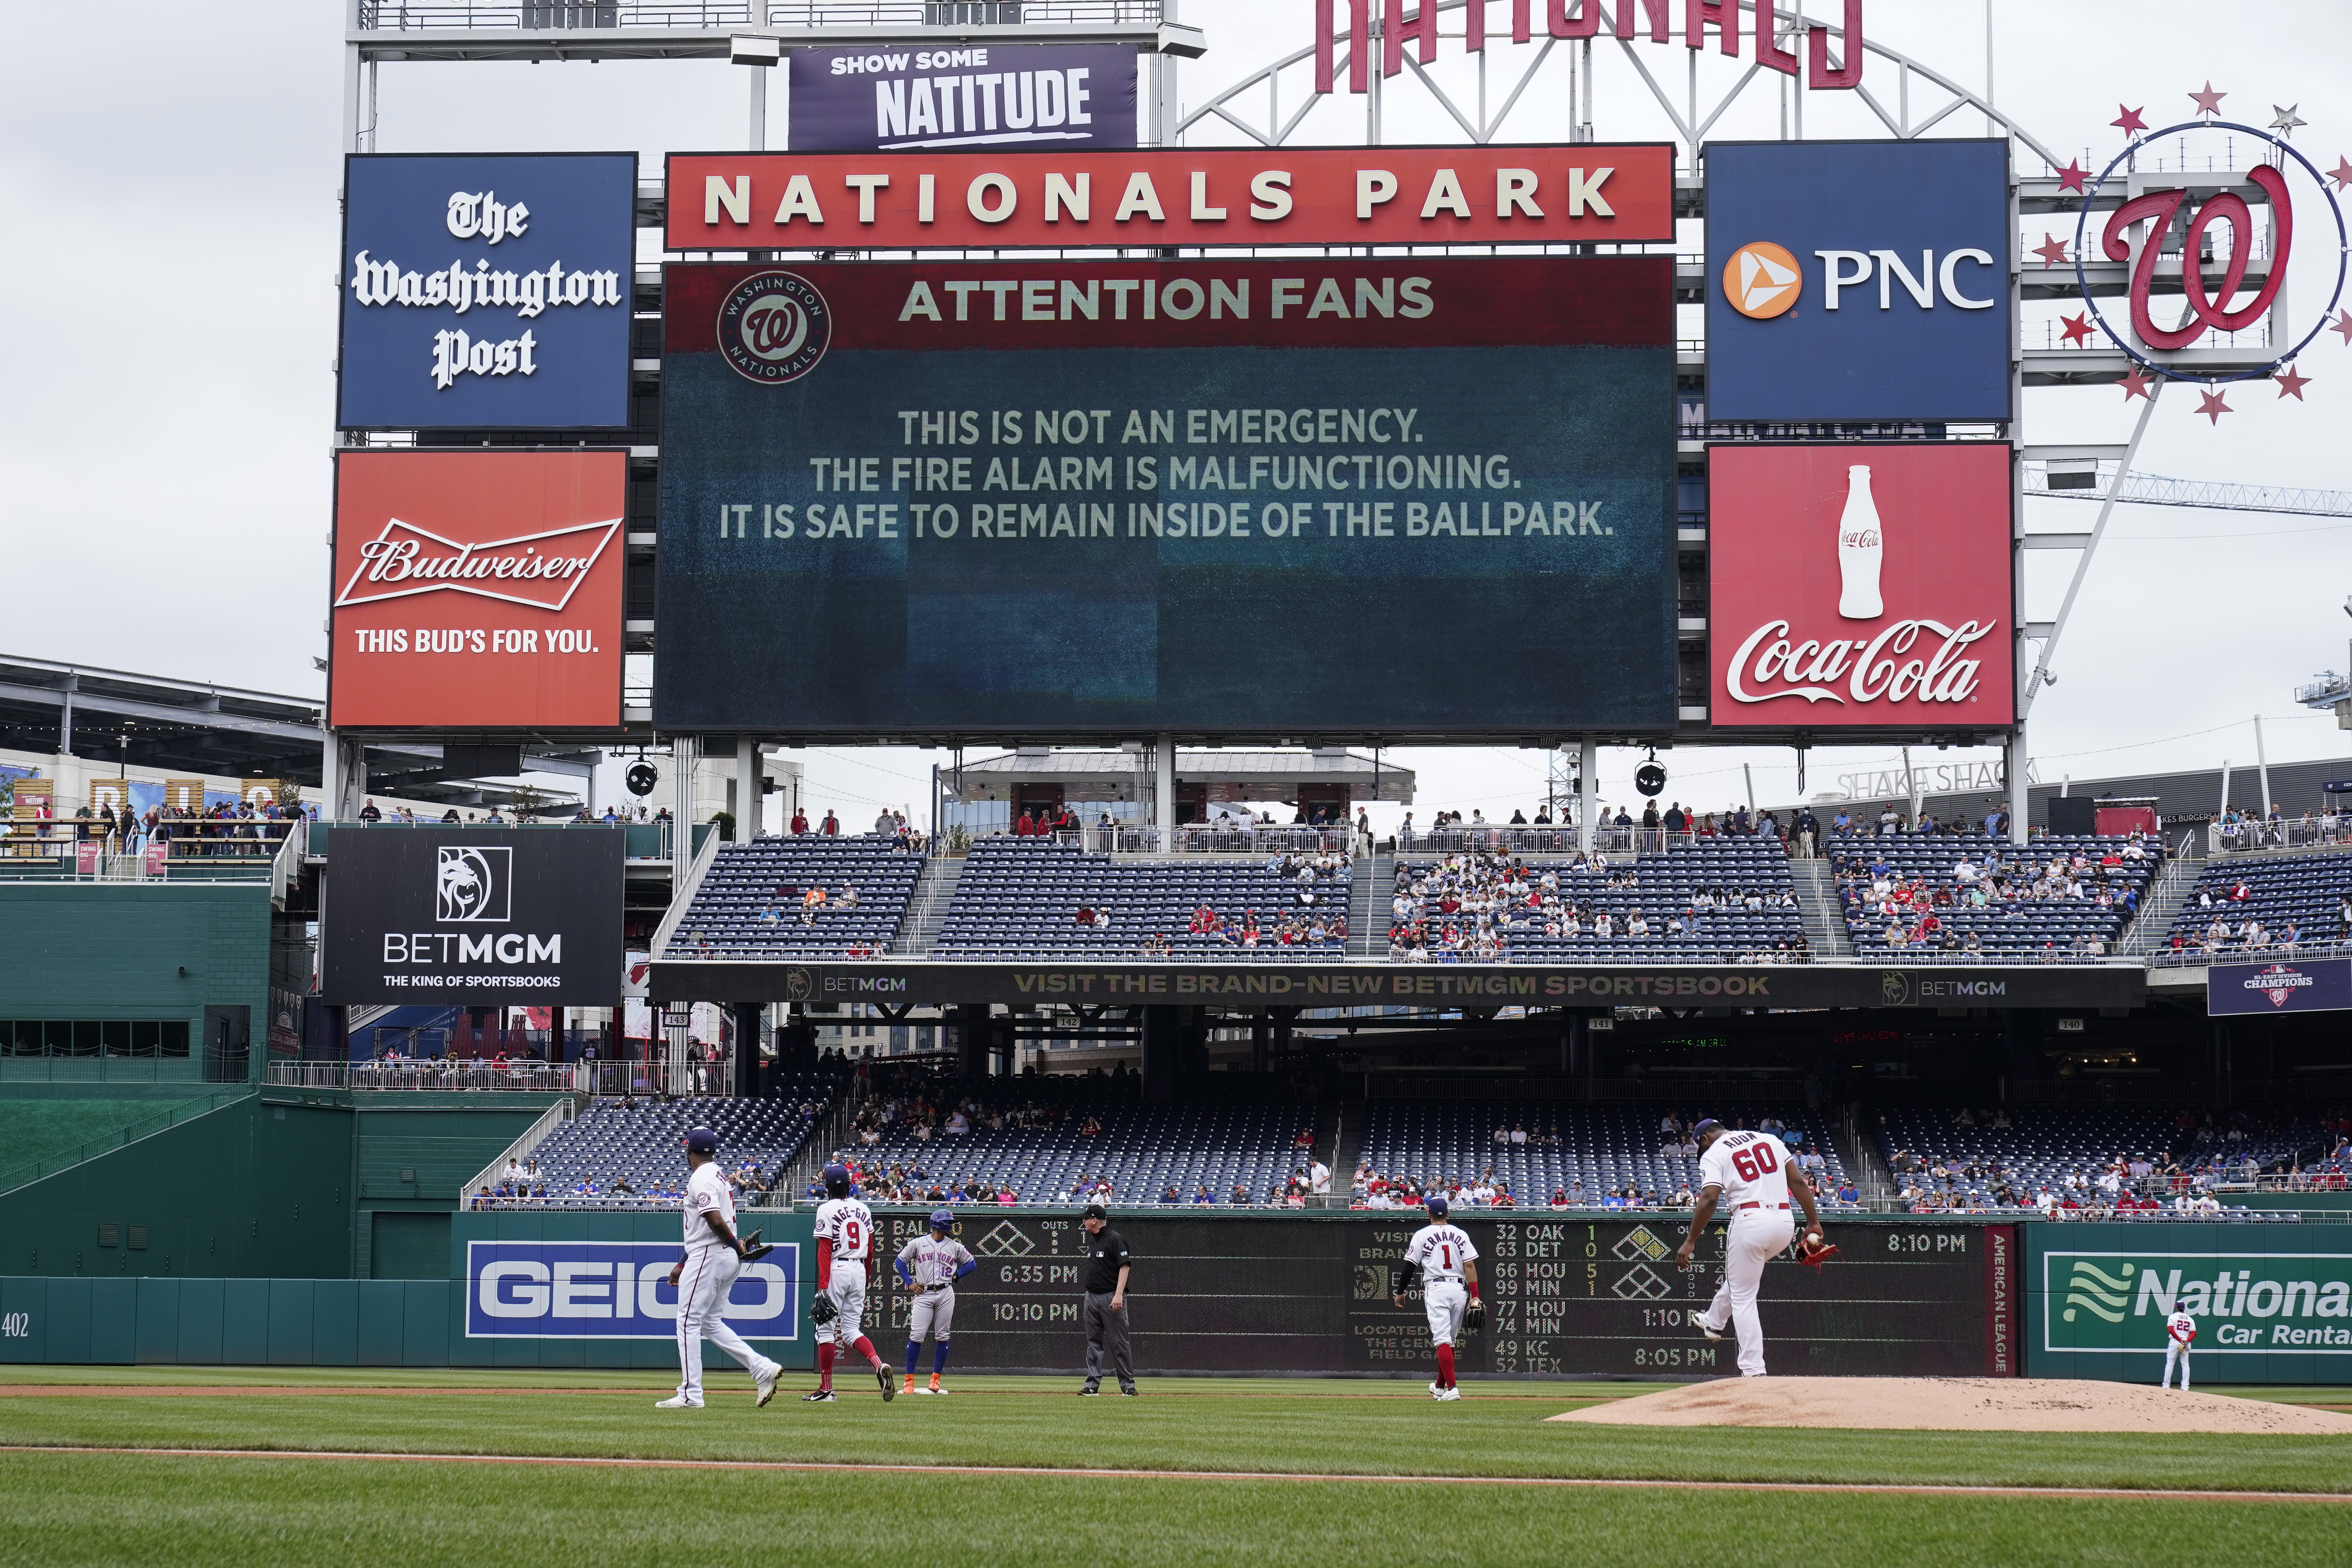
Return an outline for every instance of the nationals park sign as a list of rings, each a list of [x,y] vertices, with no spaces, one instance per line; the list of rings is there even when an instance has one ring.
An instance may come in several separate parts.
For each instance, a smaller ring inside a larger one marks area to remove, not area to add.
[[[1790,1008],[1982,1006],[1992,1008],[2137,1006],[2146,998],[2146,972],[2137,965],[2036,965],[2009,969],[1950,966],[1906,968],[1814,965],[1668,965],[1022,964],[849,963],[815,964],[774,962],[656,958],[650,983],[651,993],[674,1001],[1034,1005],[1042,1002],[1119,1005],[1517,1005],[1548,1007],[1723,1005]]]

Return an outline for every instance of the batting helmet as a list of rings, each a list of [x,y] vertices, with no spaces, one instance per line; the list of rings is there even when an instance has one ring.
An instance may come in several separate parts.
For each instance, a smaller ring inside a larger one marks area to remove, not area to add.
[[[1450,1206],[1448,1200],[1443,1194],[1430,1194],[1425,1201],[1426,1210],[1433,1219],[1443,1219],[1448,1215]]]
[[[839,1163],[830,1163],[824,1168],[821,1180],[829,1197],[844,1198],[849,1195],[852,1186],[852,1178],[846,1167]]]
[[[942,1207],[933,1211],[929,1217],[929,1226],[933,1230],[944,1233],[952,1228],[955,1217],[951,1210]]]

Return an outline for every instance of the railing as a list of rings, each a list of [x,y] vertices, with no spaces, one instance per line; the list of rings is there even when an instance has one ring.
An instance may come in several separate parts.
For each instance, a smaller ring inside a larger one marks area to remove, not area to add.
[[[2352,942],[2337,941],[2288,942],[2275,938],[2251,946],[2233,937],[2225,943],[2209,947],[2200,940],[2186,942],[2180,949],[2162,948],[2145,955],[2147,967],[2160,969],[2206,968],[2217,963],[2297,961],[2352,957]]]
[[[127,1124],[68,1150],[0,1172],[0,1194],[7,1193],[93,1158],[246,1098],[253,1092],[248,1087],[216,1092],[180,1102],[164,1111]]]
[[[2210,824],[2206,828],[2210,856],[2286,849],[2352,847],[2352,816],[2334,814],[2324,816],[2305,816],[2299,818],[2242,818]]]
[[[399,1058],[356,1061],[272,1061],[264,1080],[268,1086],[318,1090],[479,1092],[486,1091],[584,1092],[579,1069],[600,1064],[467,1058],[416,1059]]]
[[[586,823],[570,821],[511,821],[467,823],[467,826],[491,826],[518,831],[552,831],[563,828],[618,828],[624,835],[624,858],[635,861],[666,861],[670,858],[674,823],[665,820],[608,824],[600,819]],[[306,847],[309,856],[326,857],[331,829],[336,827],[396,830],[401,828],[456,826],[435,819],[420,818],[411,823],[387,819],[373,823],[355,819],[313,821],[308,825]]]
[[[556,1131],[572,1120],[575,1114],[575,1101],[568,1097],[555,1102],[481,1171],[459,1188],[460,1205],[472,1206],[476,1194],[486,1189],[493,1189],[504,1180],[504,1170],[509,1162],[520,1162]]]
[[[361,0],[355,16],[361,31],[601,29],[628,28],[715,29],[751,26],[758,0],[719,0],[715,3],[640,3],[636,0],[583,0],[580,3],[549,0],[539,3],[473,3],[469,0],[445,0],[413,5],[399,0]]]
[[[1161,0],[359,0],[354,15],[359,30],[373,32],[525,30],[720,30],[753,26],[782,28],[887,27],[890,28],[1041,26],[1148,26],[1162,19]]]

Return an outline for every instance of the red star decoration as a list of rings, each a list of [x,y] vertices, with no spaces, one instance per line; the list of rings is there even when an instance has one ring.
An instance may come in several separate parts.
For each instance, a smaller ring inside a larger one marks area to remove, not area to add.
[[[2213,425],[2217,426],[2220,416],[2231,411],[2226,404],[2223,394],[2220,390],[2210,389],[2200,394],[2200,406],[2196,412],[2208,416]]]
[[[2330,324],[2328,330],[2336,330],[2341,333],[2347,345],[2352,347],[2352,310],[2339,310],[2339,321]]]
[[[2085,315],[2064,317],[2062,333],[2070,346],[2078,346],[2092,336],[2094,329]]]
[[[2070,191],[2085,194],[2086,173],[2079,165],[2079,160],[2070,160],[2070,163],[2058,173],[2062,192]]]
[[[2147,130],[2140,109],[2127,108],[2119,104],[2120,117],[2110,124],[2123,130],[2128,137]]]
[[[2128,403],[2133,397],[2147,397],[2151,395],[2149,389],[2157,380],[2153,374],[2142,369],[2136,368],[2128,372],[2121,384]]]
[[[2189,93],[2197,105],[2197,112],[2200,115],[2218,115],[2221,111],[2220,100],[2228,94],[2212,89],[2209,78],[2203,91]]]
[[[2352,162],[2348,162],[2340,154],[2338,163],[2334,170],[2328,171],[2326,177],[2335,181],[2339,193],[2352,186]]]
[[[2032,253],[2042,258],[2045,267],[2053,267],[2066,264],[2066,245],[2046,232],[2043,245],[2032,248]]]
[[[2294,364],[2290,364],[2284,373],[2273,377],[2279,386],[2279,395],[2282,399],[2292,395],[2298,402],[2303,400],[2302,388],[2315,378],[2299,376]]]

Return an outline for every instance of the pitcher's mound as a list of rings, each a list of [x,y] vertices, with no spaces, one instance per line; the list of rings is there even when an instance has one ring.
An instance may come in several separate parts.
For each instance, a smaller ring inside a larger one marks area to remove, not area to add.
[[[2022,1431],[2352,1435],[2352,1415],[2266,1402],[2093,1380],[1818,1377],[1728,1378],[1679,1387],[1549,1417],[1552,1421],[1640,1425]]]

